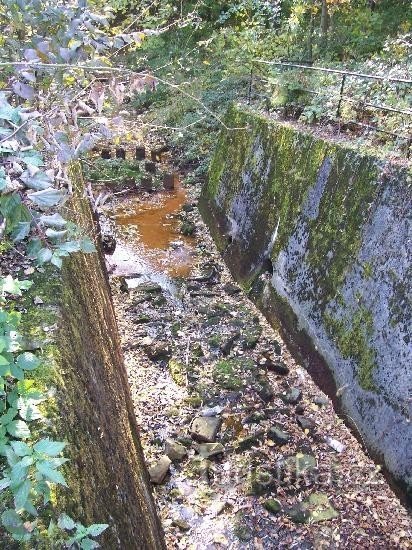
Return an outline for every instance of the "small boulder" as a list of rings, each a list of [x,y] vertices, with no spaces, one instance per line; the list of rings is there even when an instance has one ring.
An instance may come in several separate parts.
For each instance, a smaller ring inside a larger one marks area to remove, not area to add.
[[[204,458],[209,458],[223,453],[224,452],[224,448],[222,444],[220,443],[204,443],[196,446],[196,449],[200,456]]]
[[[238,444],[237,451],[243,451],[251,449],[253,447],[257,446],[262,439],[263,439],[265,434],[264,430],[259,430],[259,431],[252,435],[246,437],[240,440]]]
[[[307,430],[307,431],[311,432],[315,429],[316,425],[314,421],[302,415],[297,415],[296,420],[297,418],[297,422],[301,428],[305,431]]]
[[[270,513],[275,514],[279,513],[282,509],[282,506],[280,502],[276,499],[267,499],[263,504],[264,508],[270,512]]]
[[[181,444],[171,439],[167,439],[165,443],[165,453],[171,461],[180,461],[184,459],[187,454],[187,449]]]
[[[300,389],[298,388],[292,388],[282,395],[282,398],[285,403],[292,404],[296,404],[300,401],[302,397],[302,393]]]
[[[287,443],[290,439],[290,435],[286,432],[276,426],[273,426],[269,428],[267,435],[269,439],[270,439],[279,445],[283,445]]]
[[[149,358],[154,361],[166,360],[171,357],[171,350],[169,346],[166,342],[160,342],[153,342],[147,346],[145,350]]]
[[[216,436],[220,426],[221,420],[217,417],[210,416],[212,417],[196,417],[192,423],[191,430],[191,435],[194,440],[201,442],[211,443],[215,442]]]
[[[149,469],[149,474],[151,482],[155,484],[161,484],[164,480],[169,470],[171,463],[171,459],[165,455],[160,458],[156,464]]]

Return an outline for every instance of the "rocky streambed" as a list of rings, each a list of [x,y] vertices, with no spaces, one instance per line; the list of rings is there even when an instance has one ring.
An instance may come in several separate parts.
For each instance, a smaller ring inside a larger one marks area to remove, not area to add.
[[[296,362],[278,335],[233,281],[197,211],[197,190],[192,187],[186,193],[185,201],[170,209],[166,200],[167,217],[162,220],[161,234],[169,225],[171,238],[162,247],[171,251],[186,246],[190,264],[183,276],[155,261],[156,247],[147,255],[140,239],[139,221],[117,227],[118,251],[122,251],[128,267],[121,277],[116,255],[110,259],[112,289],[128,375],[145,455],[168,548],[192,549],[245,548],[411,548],[412,521],[407,511],[390,489],[379,467],[364,452],[358,442],[334,411],[331,402],[314,383],[307,372],[307,365]],[[119,196],[110,208],[130,212],[155,199],[149,194],[139,197]],[[190,241],[183,241],[177,232],[182,226],[196,228]]]

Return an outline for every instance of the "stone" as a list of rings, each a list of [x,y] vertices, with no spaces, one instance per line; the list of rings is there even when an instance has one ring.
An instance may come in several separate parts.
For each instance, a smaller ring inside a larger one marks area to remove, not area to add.
[[[274,396],[274,392],[273,389],[268,382],[267,382],[260,384],[256,389],[257,393],[262,400],[266,403],[272,400]]]
[[[137,146],[135,150],[135,159],[138,160],[144,160],[146,156],[145,147],[143,146]]]
[[[266,416],[264,412],[259,411],[255,411],[250,414],[244,418],[243,423],[244,424],[255,424],[259,423],[264,420],[265,420]]]
[[[187,521],[182,518],[177,517],[172,520],[172,525],[177,527],[183,531],[187,531],[190,530],[191,526],[190,525]]]
[[[122,147],[118,147],[117,149],[116,147],[115,154],[116,158],[125,160],[126,156],[126,152],[124,148]]]
[[[155,174],[156,172],[156,165],[154,162],[150,161],[146,161],[145,164],[145,168],[146,172],[150,173],[151,174]]]
[[[184,459],[187,455],[187,449],[181,444],[171,439],[167,439],[165,442],[165,453],[171,461],[180,461]]]
[[[204,458],[209,458],[223,453],[224,452],[224,448],[222,444],[220,443],[203,443],[196,446],[196,449],[200,456]]]
[[[279,445],[283,445],[287,443],[290,439],[290,435],[286,432],[281,429],[277,426],[274,426],[270,427],[267,433],[267,437]]]
[[[237,331],[229,336],[224,340],[220,346],[220,350],[224,356],[225,356],[229,355],[236,341],[239,337],[241,332]]]
[[[240,440],[238,443],[237,451],[243,451],[251,449],[253,447],[257,446],[262,439],[263,439],[265,434],[264,430],[261,430],[257,432]]]
[[[178,174],[174,173],[168,173],[163,175],[163,186],[165,190],[173,190],[178,186],[179,182],[179,178]]]
[[[297,418],[297,422],[302,429],[306,431],[307,429],[310,433],[311,432],[315,429],[316,425],[314,421],[302,415],[297,415],[296,420]]]
[[[263,363],[266,368],[270,371],[275,373],[279,375],[283,375],[284,376],[289,374],[289,367],[282,361],[277,361],[270,358],[270,359],[266,358],[266,361]]]
[[[161,484],[164,480],[169,470],[171,463],[171,459],[165,455],[160,458],[156,464],[149,469],[149,474],[151,482],[155,484]]]
[[[112,155],[110,149],[102,149],[101,154],[101,158],[104,159],[111,159]]]
[[[231,283],[227,283],[223,285],[223,291],[230,296],[236,295],[237,294],[241,292],[241,289],[237,286]]]
[[[212,462],[199,456],[196,456],[191,459],[186,470],[189,477],[199,477],[208,480],[209,471],[212,465]]]
[[[150,322],[151,320],[150,316],[146,314],[142,314],[135,317],[133,317],[133,323],[136,324],[144,324]]]
[[[292,388],[289,390],[281,396],[284,402],[290,404],[296,404],[300,401],[302,397],[302,393],[300,389],[298,388]]]
[[[329,400],[327,397],[320,395],[318,396],[316,396],[313,401],[314,403],[315,404],[321,407],[323,406],[327,406],[329,404]]]
[[[167,342],[153,342],[147,346],[145,350],[149,358],[154,361],[166,360],[171,357],[171,350]]]
[[[185,236],[191,236],[195,233],[196,229],[196,225],[192,222],[188,220],[184,220],[186,221],[183,221],[180,227],[180,233]]]
[[[267,499],[263,504],[264,508],[270,512],[270,513],[275,514],[279,513],[282,509],[282,506],[280,502],[276,499]]]
[[[220,418],[216,417],[197,417],[192,421],[191,431],[191,435],[194,440],[201,442],[211,443],[215,442],[218,430],[219,430],[221,422]]]
[[[286,514],[296,523],[313,523],[335,519],[339,514],[330,504],[329,500],[326,494],[320,493],[312,493],[305,501],[296,503],[296,504],[286,510]]]

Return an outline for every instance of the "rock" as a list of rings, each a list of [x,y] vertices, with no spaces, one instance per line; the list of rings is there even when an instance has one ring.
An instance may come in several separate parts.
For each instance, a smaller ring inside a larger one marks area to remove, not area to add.
[[[346,446],[337,440],[326,436],[324,439],[327,444],[338,453],[342,453],[345,450]]]
[[[266,419],[266,416],[264,412],[259,411],[255,411],[243,419],[243,424],[256,424]]]
[[[150,322],[151,320],[150,316],[149,316],[146,314],[142,314],[135,317],[133,317],[133,323],[136,324],[144,324]]]
[[[140,292],[148,293],[153,294],[161,293],[162,292],[162,288],[159,284],[151,282],[144,282],[146,283],[141,283],[136,286],[135,288]]]
[[[179,183],[179,175],[176,173],[165,173],[163,177],[163,186],[165,190],[171,190],[175,189],[178,185]]]
[[[146,352],[149,358],[154,361],[166,360],[171,357],[171,351],[167,343],[168,342],[152,342],[150,345],[146,346]]]
[[[223,453],[224,452],[224,448],[222,444],[220,443],[204,443],[196,446],[196,449],[199,454],[202,458],[209,458]]]
[[[265,433],[264,430],[261,430],[257,432],[240,440],[238,443],[237,451],[239,452],[250,449],[253,447],[258,445],[260,440],[261,441],[264,437]]]
[[[171,461],[180,461],[187,456],[187,449],[181,444],[171,439],[167,439],[165,443],[165,453]]]
[[[195,209],[195,205],[190,203],[186,203],[182,206],[182,210],[185,212],[191,212]]]
[[[278,444],[278,445],[282,445],[286,444],[289,440],[290,439],[290,435],[286,432],[276,426],[271,426],[273,427],[270,427],[267,433],[267,437]]]
[[[186,221],[183,221],[180,227],[180,233],[185,236],[191,236],[195,233],[196,229],[196,225],[192,222],[188,220],[184,220]]]
[[[302,502],[299,502],[286,510],[286,514],[296,523],[312,523],[329,520],[338,517],[338,512],[332,507],[326,494],[320,493],[311,494],[308,499]]]
[[[264,508],[273,514],[276,514],[282,510],[282,506],[280,502],[276,499],[267,499],[263,504]]]
[[[144,167],[145,167],[145,171],[151,174],[155,174],[156,172],[156,164],[152,161],[146,161]]]
[[[151,482],[155,484],[161,484],[164,480],[169,470],[170,465],[171,461],[169,457],[164,455],[160,458],[156,464],[149,469],[149,474]]]
[[[272,471],[264,467],[259,467],[252,471],[250,481],[250,485],[247,491],[248,494],[258,496],[264,495],[270,492],[275,488],[276,484],[276,478]]]
[[[191,430],[191,435],[194,440],[201,442],[206,442],[211,443],[215,442],[216,436],[220,426],[221,422],[220,418],[216,417],[196,417],[192,423]]]
[[[220,350],[224,356],[225,356],[229,355],[236,341],[240,336],[240,332],[238,331],[237,331],[225,339],[223,343],[220,346]]]
[[[305,408],[302,404],[298,404],[295,408],[295,413],[298,415],[302,415],[304,413],[305,409]]]
[[[190,525],[187,521],[182,518],[177,517],[172,520],[172,525],[177,527],[183,531],[187,531],[190,530],[191,526]]]
[[[237,294],[241,292],[241,289],[237,286],[231,283],[227,283],[223,285],[223,291],[230,296],[236,295]]]
[[[289,390],[281,396],[284,402],[290,404],[296,404],[300,401],[302,397],[302,393],[300,389],[298,388],[292,388]]]
[[[306,417],[301,415],[297,415],[296,420],[297,418],[297,422],[302,429],[306,431],[307,429],[310,433],[311,432],[315,429],[316,425],[314,421]]]
[[[274,396],[274,392],[272,388],[268,382],[264,382],[266,383],[261,383],[256,389],[256,391],[260,398],[266,403],[272,400]]]
[[[317,467],[317,462],[315,457],[311,455],[298,452],[296,455],[287,457],[283,461],[283,467],[292,472],[297,476],[301,475],[307,472],[313,471]]]
[[[143,146],[137,146],[135,150],[135,159],[138,160],[144,160],[146,156],[145,147]]]
[[[271,344],[271,347],[275,355],[280,356],[282,355],[282,350],[281,345],[278,341],[274,339]]]
[[[205,417],[216,416],[220,414],[224,409],[225,408],[219,405],[216,405],[216,406],[205,408],[200,411],[200,415]]]
[[[329,404],[329,399],[326,397],[321,395],[316,397],[315,397],[313,401],[314,403],[315,404],[321,407]]]
[[[265,357],[266,360],[263,364],[268,370],[275,373],[279,375],[284,375],[282,376],[288,375],[290,371],[289,370],[288,366],[282,361],[278,361]]]
[[[205,478],[207,481],[208,477],[209,471],[213,463],[209,460],[198,456],[192,458],[189,463],[187,467],[187,472],[190,477],[198,477]]]

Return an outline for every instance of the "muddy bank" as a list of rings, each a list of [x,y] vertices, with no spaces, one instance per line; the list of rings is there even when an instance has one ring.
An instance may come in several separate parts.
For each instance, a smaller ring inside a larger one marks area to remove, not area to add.
[[[279,124],[239,107],[233,107],[227,115],[227,126],[249,128],[244,131],[222,131],[202,198],[202,211],[210,229],[233,274],[254,297],[271,319],[281,321],[287,335],[296,340],[309,342],[328,366],[340,395],[342,406],[370,449],[383,460],[389,471],[406,485],[410,485],[412,472],[411,385],[411,308],[407,297],[410,292],[411,193],[409,172],[373,157],[360,154],[342,144],[330,143],[286,125]]]
[[[106,271],[97,239],[98,254],[76,254],[66,261],[60,276],[51,271],[36,275],[36,283],[27,298],[29,304],[35,298],[43,302],[26,321],[25,332],[29,345],[34,349],[39,338],[47,340],[48,344],[43,351],[47,368],[41,375],[54,390],[47,416],[50,422],[46,435],[50,435],[51,425],[56,438],[69,442],[65,454],[70,460],[64,468],[69,488],[58,492],[55,507],[85,524],[106,523],[110,526],[99,541],[104,549],[145,548],[159,549],[164,547],[162,532],[157,516],[145,467],[118,336],[118,331],[109,289]],[[69,207],[72,219],[90,235],[94,235],[94,225],[88,201],[85,197],[82,177],[78,168],[73,166],[71,177],[76,192]]]

